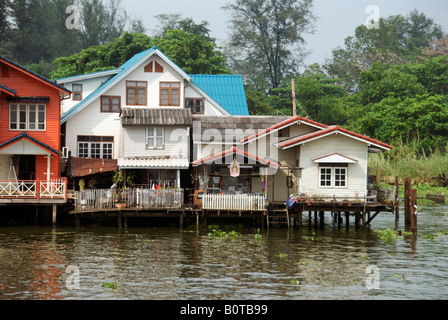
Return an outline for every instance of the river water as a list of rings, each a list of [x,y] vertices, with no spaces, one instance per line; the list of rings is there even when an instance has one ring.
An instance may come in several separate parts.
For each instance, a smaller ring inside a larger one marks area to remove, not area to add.
[[[144,300],[256,300],[337,299],[345,300],[384,299],[448,299],[448,206],[427,206],[419,207],[417,235],[400,237],[392,241],[382,240],[375,231],[395,227],[395,217],[389,213],[382,213],[373,221],[370,230],[357,229],[352,223],[348,229],[334,225],[329,213],[325,215],[325,225],[323,230],[305,217],[303,229],[289,231],[279,227],[258,232],[262,235],[256,239],[254,235],[257,231],[240,225],[220,226],[221,230],[239,232],[236,238],[210,236],[211,228],[185,227],[181,230],[175,226],[130,227],[120,230],[114,227],[96,226],[84,226],[79,229],[68,227],[0,227],[0,300],[64,299],[69,300],[117,299]],[[404,223],[402,215],[398,227],[403,230]]]

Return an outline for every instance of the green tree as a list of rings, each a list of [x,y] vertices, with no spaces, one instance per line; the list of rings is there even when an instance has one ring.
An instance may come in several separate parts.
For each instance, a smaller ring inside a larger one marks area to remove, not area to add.
[[[211,30],[209,28],[209,23],[206,21],[202,21],[201,23],[197,23],[191,18],[183,18],[181,13],[171,13],[167,14],[160,14],[154,17],[159,21],[159,29],[154,31],[154,38],[162,38],[166,37],[168,30],[179,30],[196,35],[203,35],[204,39],[211,42],[215,42],[215,39],[210,37]]]
[[[331,58],[327,60],[325,68],[330,75],[344,80],[346,89],[352,92],[358,90],[359,81],[361,72],[367,70],[376,62],[386,63],[391,65],[404,64],[416,61],[425,47],[429,46],[431,42],[442,38],[444,34],[440,26],[435,24],[434,20],[425,16],[424,14],[414,10],[405,17],[401,15],[395,15],[385,18],[379,19],[379,29],[372,28],[362,25],[356,28],[354,35],[346,38],[344,42],[345,48],[338,47],[333,50]]]
[[[305,54],[304,46],[305,42],[303,36],[308,33],[312,33],[315,19],[312,12],[313,4],[312,0],[271,0],[267,1],[261,0],[237,0],[223,7],[231,14],[230,23],[231,34],[230,35],[228,60],[232,63],[232,70],[247,76],[247,80],[251,82],[256,81],[262,83],[254,83],[255,87],[262,88],[269,90],[279,87],[283,78],[291,74],[297,74]]]
[[[206,41],[199,35],[190,34],[180,30],[168,30],[165,38],[152,38],[144,34],[137,34],[126,32],[120,37],[115,39],[109,43],[99,46],[94,46],[67,57],[61,57],[55,60],[55,64],[59,67],[51,74],[51,78],[56,79],[81,74],[117,68],[138,53],[150,48],[156,46],[187,73],[218,74],[226,74],[230,71],[225,67],[226,62],[215,43]]]

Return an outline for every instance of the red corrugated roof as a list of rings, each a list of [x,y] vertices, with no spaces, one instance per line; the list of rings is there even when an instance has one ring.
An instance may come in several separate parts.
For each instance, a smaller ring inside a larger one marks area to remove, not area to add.
[[[229,149],[210,156],[197,160],[192,163],[193,166],[197,166],[205,163],[210,162],[216,159],[222,158],[231,154],[233,154],[237,153],[246,157],[248,157],[254,159],[259,162],[277,168],[279,168],[279,164],[275,162],[249,153],[245,151],[241,150],[236,147],[233,147]]]
[[[295,139],[291,139],[283,143],[280,143],[278,147],[283,148],[300,143],[305,142],[309,140],[320,136],[338,131],[346,134],[366,141],[380,146],[387,149],[393,149],[393,147],[387,144],[371,138],[342,128],[338,126],[331,126],[326,129],[301,136]]]
[[[316,126],[320,127],[323,129],[328,128],[328,126],[318,122],[299,116],[295,116],[271,127],[248,137],[247,137],[239,142],[244,143],[257,138],[262,135],[270,133],[270,132],[280,128],[285,127],[294,123],[300,121]]]

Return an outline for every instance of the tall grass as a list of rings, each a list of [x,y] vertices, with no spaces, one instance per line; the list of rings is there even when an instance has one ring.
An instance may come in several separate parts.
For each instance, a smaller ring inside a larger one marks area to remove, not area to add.
[[[370,174],[377,176],[378,181],[383,182],[392,182],[396,175],[402,180],[407,178],[411,179],[417,183],[435,183],[434,177],[436,177],[443,173],[448,174],[448,151],[443,153],[438,150],[434,151],[431,155],[427,155],[416,152],[414,145],[397,144],[393,150],[385,153],[373,154],[369,154],[369,162]]]

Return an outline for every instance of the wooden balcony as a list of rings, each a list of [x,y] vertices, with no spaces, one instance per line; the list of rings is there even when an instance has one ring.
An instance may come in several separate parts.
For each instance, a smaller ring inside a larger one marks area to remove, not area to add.
[[[57,180],[41,181],[37,181],[33,180],[27,181],[12,180],[0,181],[0,203],[15,204],[54,203],[64,203],[67,199],[67,179],[55,179]]]

